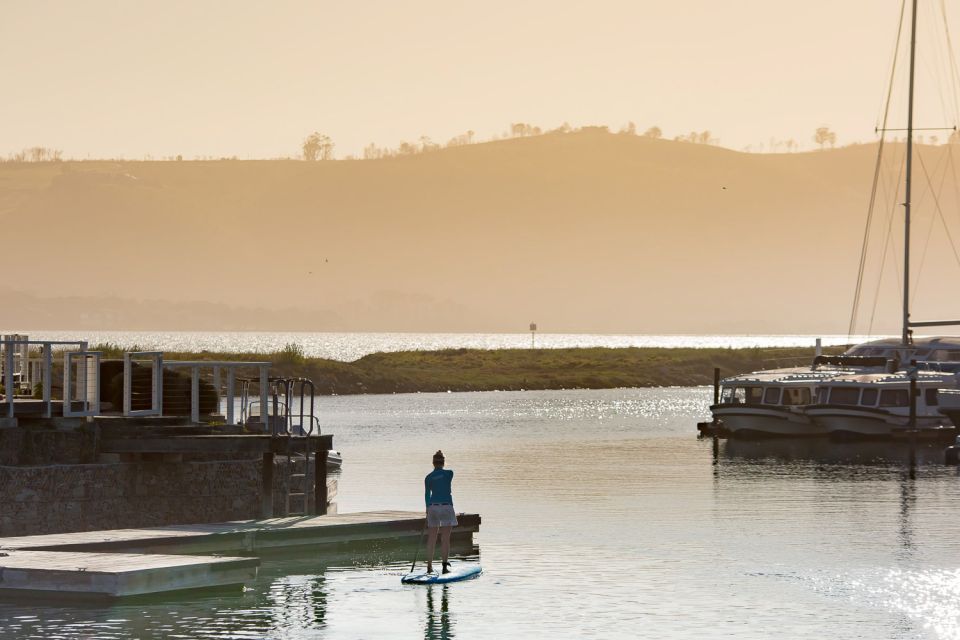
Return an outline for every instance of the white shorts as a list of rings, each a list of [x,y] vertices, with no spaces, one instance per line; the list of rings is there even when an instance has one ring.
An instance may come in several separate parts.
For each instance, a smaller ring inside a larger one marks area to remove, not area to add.
[[[458,523],[454,509],[453,504],[430,504],[427,509],[427,526],[432,527],[457,526]]]

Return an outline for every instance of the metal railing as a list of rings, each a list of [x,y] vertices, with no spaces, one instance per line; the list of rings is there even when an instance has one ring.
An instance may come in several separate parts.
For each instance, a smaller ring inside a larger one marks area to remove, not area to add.
[[[95,367],[92,372],[88,367],[83,367],[76,377],[71,375],[72,360],[83,355],[95,355],[99,359],[99,352],[87,352],[88,341],[49,341],[22,339],[5,336],[0,343],[3,353],[3,380],[8,418],[15,417],[14,401],[18,384],[17,357],[21,358],[21,369],[23,364],[22,358],[24,353],[28,354],[27,359],[29,363],[29,350],[31,346],[39,346],[41,354],[39,366],[41,389],[41,400],[43,404],[43,417],[51,418],[53,414],[52,407],[52,385],[53,347],[76,348],[74,352],[66,351],[64,358],[64,385],[65,393],[75,383],[89,392],[90,374],[93,374],[93,388],[97,389],[96,398],[91,398],[87,392],[82,400],[84,405],[79,415],[89,415],[90,404],[94,404],[99,412],[99,367]],[[64,410],[71,413],[73,398],[64,398]],[[31,374],[26,378],[31,386],[35,382]]]
[[[275,436],[308,436],[320,432],[319,419],[314,415],[315,405],[315,387],[313,382],[306,378],[272,378],[270,382],[270,392],[267,404],[255,400],[246,404],[245,421],[253,422],[254,408],[269,433]]]
[[[216,392],[218,412],[223,405],[227,424],[237,424],[237,401],[243,422],[254,422],[253,409],[258,409],[264,430],[274,436],[308,436],[321,433],[319,420],[315,415],[315,386],[308,378],[270,378],[270,362],[206,361],[165,361],[162,351],[135,351],[123,353],[123,379],[122,414],[129,417],[173,415],[181,407],[165,402],[163,374],[166,369],[185,369],[189,372],[190,388],[189,418],[199,424],[201,416],[201,374],[206,374]],[[62,416],[67,417],[85,417],[101,415],[101,351],[88,351],[88,341],[58,341],[30,340],[23,336],[6,336],[0,343],[0,363],[5,391],[6,416],[14,418],[17,390],[25,384],[40,384],[41,416],[53,418],[52,384],[54,348],[63,349],[63,385]],[[237,372],[242,369],[257,369],[257,375],[252,378],[240,378]],[[149,371],[149,382],[137,374],[145,364]],[[30,358],[31,347],[39,347],[39,358]],[[251,397],[250,390],[256,384],[257,396]],[[32,367],[25,375],[24,365]]]
[[[200,415],[200,374],[202,369],[211,369],[213,374],[213,385],[219,397],[221,382],[221,370],[226,370],[226,422],[233,425],[235,421],[234,400],[236,396],[236,370],[242,368],[258,368],[259,377],[259,393],[261,405],[266,406],[269,396],[269,371],[271,364],[266,362],[206,361],[163,361],[163,368],[185,368],[190,370],[191,382],[191,394],[190,413],[191,421],[199,423]],[[249,386],[245,386],[243,390],[245,395]]]
[[[158,351],[149,352],[128,352],[124,354],[123,387],[123,416],[162,416],[163,398],[163,353]],[[150,409],[134,409],[134,396],[137,392],[134,387],[134,364],[137,362],[150,361]]]

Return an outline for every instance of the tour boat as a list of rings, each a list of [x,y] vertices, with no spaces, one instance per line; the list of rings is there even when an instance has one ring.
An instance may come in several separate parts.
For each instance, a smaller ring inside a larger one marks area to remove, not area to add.
[[[806,436],[819,435],[809,418],[801,411],[803,407],[811,403],[817,385],[821,380],[833,377],[846,371],[824,370],[819,371],[808,368],[791,368],[760,371],[736,376],[722,380],[719,403],[710,407],[715,422],[719,421],[732,436]]]
[[[822,432],[835,436],[884,438],[892,436],[895,432],[913,429],[924,431],[949,427],[951,422],[940,411],[940,389],[958,389],[958,375],[952,372],[911,369],[892,373],[858,373],[839,376],[821,382],[817,390],[817,403],[804,407],[803,412]],[[916,385],[915,407],[911,416],[910,389],[912,384]]]
[[[912,0],[908,102],[903,210],[904,214],[903,274],[901,279],[902,321],[900,340],[875,341],[852,348],[844,355],[885,358],[890,361],[885,370],[865,369],[827,373],[778,372],[773,375],[749,374],[724,381],[724,395],[712,411],[732,434],[742,431],[796,435],[823,434],[889,435],[900,428],[929,428],[943,426],[944,418],[938,409],[938,388],[953,389],[957,387],[956,377],[943,370],[951,368],[944,363],[960,360],[960,338],[913,339],[913,328],[960,325],[960,320],[915,322],[910,315],[910,248],[914,147],[914,84],[916,51],[917,0]],[[867,246],[866,240],[863,246],[851,324],[851,334],[861,291]],[[818,403],[804,408],[786,404],[814,393],[815,387]],[[911,404],[909,389],[913,381],[922,392]],[[877,166],[879,171],[883,148],[881,139]],[[899,370],[909,364],[909,371]],[[886,130],[886,114],[882,129]]]
[[[955,425],[960,426],[960,389],[939,389],[939,410],[945,416]]]
[[[808,407],[805,412],[812,420],[833,435],[888,436],[898,429],[927,429],[946,427],[946,419],[939,409],[939,389],[957,389],[957,377],[948,372],[952,367],[948,361],[960,360],[957,338],[941,338],[923,349],[913,338],[913,328],[958,326],[960,321],[913,321],[910,312],[912,274],[910,266],[913,168],[914,158],[914,83],[916,59],[917,0],[912,0],[909,66],[909,82],[904,175],[903,271],[901,281],[902,305],[901,335],[898,348],[904,350],[899,364],[917,363],[906,370],[887,375],[858,375],[837,377],[821,384],[817,394],[818,404]],[[867,244],[865,240],[861,260],[854,310],[858,304],[864,269]],[[911,399],[911,383],[916,385],[919,393]],[[883,145],[881,140],[877,167],[879,171]],[[923,371],[924,367],[941,371]],[[882,130],[887,130],[885,117]]]
[[[828,435],[822,426],[813,423],[802,409],[805,405],[814,404],[818,386],[832,379],[857,373],[892,372],[900,369],[901,365],[916,361],[921,369],[948,370],[960,366],[960,337],[928,337],[917,339],[905,348],[899,339],[879,339],[851,347],[842,356],[817,356],[812,366],[767,370],[733,376],[722,380],[719,403],[710,407],[714,421],[721,421],[724,427],[732,436],[809,436]]]

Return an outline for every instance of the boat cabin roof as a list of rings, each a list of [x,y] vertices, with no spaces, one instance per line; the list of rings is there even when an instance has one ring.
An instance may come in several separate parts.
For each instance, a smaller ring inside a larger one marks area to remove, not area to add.
[[[815,382],[834,377],[838,375],[854,373],[848,369],[840,370],[836,369],[830,370],[815,370],[805,367],[799,368],[760,371],[732,376],[721,381],[721,386],[738,386],[764,384],[764,385],[779,384],[794,384]]]
[[[910,374],[904,370],[892,373],[854,373],[838,376],[823,382],[823,384],[832,386],[837,385],[899,385],[910,384]],[[937,372],[917,371],[916,376],[918,386],[935,386],[955,383],[957,379],[954,374]]]
[[[893,358],[897,354],[903,360],[915,358],[919,360],[948,361],[960,360],[960,336],[932,336],[915,338],[913,344],[907,347],[902,346],[900,338],[888,338],[870,341],[852,347],[843,354],[852,356],[883,357]]]

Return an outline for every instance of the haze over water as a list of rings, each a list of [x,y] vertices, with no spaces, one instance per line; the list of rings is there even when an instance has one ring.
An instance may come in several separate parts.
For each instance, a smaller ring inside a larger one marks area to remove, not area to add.
[[[474,581],[439,587],[402,586],[398,579],[409,568],[414,545],[360,546],[321,562],[313,550],[264,559],[260,578],[243,594],[211,596],[182,595],[103,608],[0,605],[0,636],[42,638],[216,637],[221,638],[586,638],[800,638],[943,639],[960,637],[960,571],[955,567],[960,548],[953,516],[960,494],[956,469],[942,466],[940,447],[920,450],[920,464],[911,477],[905,449],[883,444],[840,445],[813,441],[723,442],[714,454],[711,440],[696,440],[694,424],[707,416],[710,389],[662,389],[378,395],[318,398],[323,425],[345,457],[338,501],[340,512],[385,508],[422,509],[422,481],[433,451],[442,447],[455,474],[454,497],[457,510],[481,513],[483,521],[475,548],[457,562],[481,562],[486,573]]]

